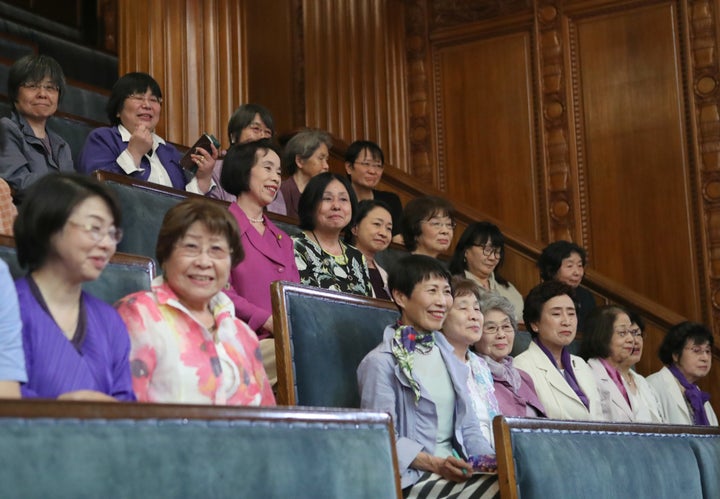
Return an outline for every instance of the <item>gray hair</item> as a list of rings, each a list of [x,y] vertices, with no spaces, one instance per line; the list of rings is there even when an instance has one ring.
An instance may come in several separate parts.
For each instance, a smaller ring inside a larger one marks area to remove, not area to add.
[[[322,144],[325,144],[329,151],[332,147],[332,140],[330,134],[325,131],[317,129],[306,129],[295,134],[286,144],[283,153],[283,168],[286,175],[293,175],[297,170],[296,157],[299,156],[301,160],[308,160]]]
[[[496,310],[501,312],[508,316],[508,317],[516,334],[518,330],[517,322],[515,318],[515,309],[508,299],[500,295],[493,293],[485,293],[482,297],[479,303],[481,311],[484,315],[491,311]]]

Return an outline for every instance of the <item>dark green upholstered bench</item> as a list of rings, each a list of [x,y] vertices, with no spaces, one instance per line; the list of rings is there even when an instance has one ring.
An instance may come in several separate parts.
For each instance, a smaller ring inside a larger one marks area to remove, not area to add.
[[[103,272],[97,280],[85,283],[83,287],[86,291],[108,303],[113,304],[122,297],[137,291],[150,289],[152,280],[155,276],[155,263],[151,258],[121,253],[115,253]],[[25,275],[25,271],[21,268],[17,260],[14,238],[4,235],[0,235],[0,258],[7,263],[12,275],[16,279]]]
[[[720,480],[717,473],[720,468],[720,428],[716,427],[560,421],[539,419],[507,418],[498,415],[493,422],[498,464],[499,482],[503,499],[589,498],[676,499],[720,497]]]
[[[277,394],[279,404],[309,406],[342,407],[360,407],[360,401],[356,372],[358,366],[365,355],[380,343],[385,327],[395,323],[399,316],[396,306],[391,302],[286,282],[274,282],[271,287],[278,377]]]
[[[389,414],[350,410],[323,410],[116,403],[25,401],[0,401],[0,488],[3,497],[124,498],[134,497],[169,498],[398,498],[400,494],[393,430]]]

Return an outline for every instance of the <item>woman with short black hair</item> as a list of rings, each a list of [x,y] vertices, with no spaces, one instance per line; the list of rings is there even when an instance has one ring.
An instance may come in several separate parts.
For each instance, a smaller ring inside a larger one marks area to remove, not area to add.
[[[54,58],[44,55],[27,55],[18,60],[11,66],[8,76],[8,94],[12,107],[11,116],[0,119],[0,136],[2,140],[0,147],[0,176],[13,188],[15,203],[21,203],[26,188],[48,173],[73,172],[74,168],[70,147],[65,140],[55,133],[47,129],[47,123],[57,110],[58,104],[65,92],[65,79],[62,69]]]
[[[443,252],[448,250],[452,242],[456,224],[454,218],[454,209],[451,203],[443,198],[432,196],[423,196],[412,200],[408,202],[403,212],[401,220],[401,232],[405,247],[413,254],[422,254],[436,258]]]

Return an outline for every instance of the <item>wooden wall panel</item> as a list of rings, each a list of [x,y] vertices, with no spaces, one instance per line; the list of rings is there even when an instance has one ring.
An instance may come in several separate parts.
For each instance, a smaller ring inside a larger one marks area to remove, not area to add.
[[[384,150],[387,162],[401,169],[407,170],[408,140],[406,133],[408,118],[406,92],[404,33],[401,0],[345,0],[341,2],[322,0],[303,0],[304,82],[307,125],[325,129],[349,142],[359,139],[368,139],[377,142]]]
[[[225,143],[227,122],[234,108],[246,100],[245,57],[243,47],[244,20],[242,2],[230,0],[156,0],[152,2],[137,0],[120,0],[118,12],[118,45],[119,71],[121,75],[131,71],[144,71],[150,73],[160,84],[164,96],[163,111],[157,132],[166,139],[181,144],[190,145],[205,131],[213,133]]]
[[[690,158],[686,145],[688,134],[685,124],[686,108],[677,12],[674,3],[662,3],[657,5],[571,19],[572,71],[575,91],[574,100],[578,108],[578,161],[585,178],[586,213],[582,213],[584,232],[593,267],[608,276],[688,317],[701,319],[698,272],[694,260],[694,231]]]
[[[461,201],[501,221],[531,239],[540,239],[540,228],[536,190],[537,152],[535,142],[536,127],[533,112],[536,105],[533,89],[532,36],[526,31],[437,48],[435,55],[435,66],[438,97],[437,112],[437,134],[440,178],[446,180],[446,189],[452,199]]]

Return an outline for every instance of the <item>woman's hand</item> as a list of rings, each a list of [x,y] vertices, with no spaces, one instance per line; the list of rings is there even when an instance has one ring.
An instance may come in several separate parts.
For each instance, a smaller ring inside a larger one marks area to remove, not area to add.
[[[212,154],[207,152],[205,149],[199,147],[195,149],[195,153],[191,154],[191,157],[198,167],[196,175],[199,190],[204,193],[210,189],[211,185],[211,178],[215,165],[215,163],[219,155],[218,149],[211,143]]]
[[[413,461],[410,466],[414,468],[435,473],[452,482],[462,482],[467,480],[472,476],[473,470],[472,466],[461,459],[451,456],[444,458],[437,457],[424,452],[420,452]]]
[[[274,327],[273,318],[271,314],[262,326],[262,328],[269,332],[274,334]]]
[[[76,390],[78,391],[67,392],[58,396],[57,400],[89,401],[113,402],[117,402],[116,399],[104,393],[92,390]]]
[[[128,143],[127,149],[133,158],[136,166],[139,166],[142,158],[146,154],[151,150],[153,143],[152,132],[149,128],[142,124],[140,124],[133,131]]]

